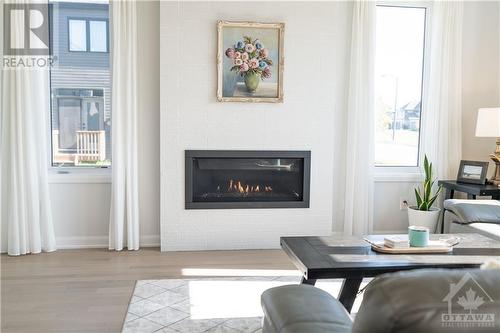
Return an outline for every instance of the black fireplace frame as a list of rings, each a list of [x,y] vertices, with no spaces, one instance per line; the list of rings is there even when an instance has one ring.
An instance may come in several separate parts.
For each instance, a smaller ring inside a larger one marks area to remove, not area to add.
[[[285,151],[269,150],[185,150],[185,209],[250,209],[273,208],[309,208],[310,200],[310,185],[311,163],[311,151],[295,151],[289,150]],[[303,159],[303,184],[302,201],[284,201],[262,202],[193,202],[193,158],[299,158]]]

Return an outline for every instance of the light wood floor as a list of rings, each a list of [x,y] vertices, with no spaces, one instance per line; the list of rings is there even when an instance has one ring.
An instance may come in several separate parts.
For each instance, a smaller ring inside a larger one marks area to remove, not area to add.
[[[120,332],[131,294],[136,280],[145,279],[157,279],[182,276],[182,269],[187,268],[218,269],[295,269],[284,253],[277,250],[184,252],[161,253],[158,249],[144,249],[132,252],[112,252],[102,249],[90,250],[60,250],[56,252],[16,257],[1,256],[1,333],[58,332],[97,332],[101,333]]]

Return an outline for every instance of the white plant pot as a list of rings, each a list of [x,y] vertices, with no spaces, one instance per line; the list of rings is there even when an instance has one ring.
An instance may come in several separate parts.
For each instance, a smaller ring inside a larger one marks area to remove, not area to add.
[[[409,207],[408,212],[409,226],[417,226],[430,228],[429,229],[432,234],[436,231],[436,227],[439,217],[440,213],[440,209],[435,208],[431,208],[431,210],[427,211],[422,211],[417,209],[417,207]]]

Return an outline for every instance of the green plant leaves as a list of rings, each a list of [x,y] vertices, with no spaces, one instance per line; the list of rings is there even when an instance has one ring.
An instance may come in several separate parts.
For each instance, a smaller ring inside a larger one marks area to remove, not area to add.
[[[419,207],[419,209],[422,203],[422,199],[420,193],[420,189],[414,189],[417,202],[417,207]]]
[[[437,189],[436,193],[432,194],[432,190],[435,184],[435,180],[433,180],[433,169],[432,162],[431,164],[425,154],[423,169],[424,167],[425,178],[423,184],[423,189],[421,193],[420,188],[415,188],[415,194],[417,202],[418,209],[423,211],[427,211],[431,209],[439,194],[441,190],[441,186]]]

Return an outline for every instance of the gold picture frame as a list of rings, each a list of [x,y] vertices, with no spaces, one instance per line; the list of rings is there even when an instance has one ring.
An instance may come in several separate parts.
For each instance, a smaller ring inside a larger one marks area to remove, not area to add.
[[[225,21],[219,20],[217,24],[218,45],[217,56],[217,71],[218,75],[217,90],[217,101],[222,102],[258,102],[283,103],[284,42],[284,23],[269,23]]]

